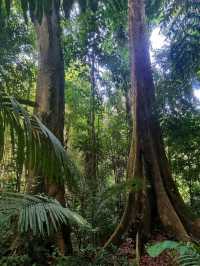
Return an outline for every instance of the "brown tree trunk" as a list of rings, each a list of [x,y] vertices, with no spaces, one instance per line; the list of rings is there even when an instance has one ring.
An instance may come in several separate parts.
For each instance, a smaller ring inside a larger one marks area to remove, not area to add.
[[[90,104],[90,111],[88,119],[88,125],[89,133],[88,131],[89,137],[89,142],[88,149],[85,154],[85,169],[87,180],[92,192],[95,194],[98,187],[97,184],[97,160],[96,139],[96,132],[95,123],[96,119],[95,110],[96,87],[95,74],[95,56],[93,52],[91,56],[90,69],[90,79],[91,83]]]
[[[39,50],[39,65],[37,85],[36,96],[36,104],[35,113],[63,144],[64,116],[64,64],[62,51],[60,38],[61,32],[59,14],[59,1],[53,0],[52,3],[52,9],[48,14],[44,14],[40,24],[35,18],[34,23],[37,35]],[[44,192],[50,196],[56,198],[65,207],[65,190],[64,183],[60,184],[57,184],[45,177],[43,180],[43,186],[40,190],[40,192]],[[70,236],[70,226],[63,226],[63,230],[59,233],[56,236],[59,249],[62,254],[72,253],[72,248]]]
[[[96,112],[95,108],[96,102],[96,91],[95,68],[95,55],[93,51],[92,50],[92,54],[88,56],[90,69],[90,80],[91,84],[90,99],[90,109],[88,117],[88,134],[89,136],[87,149],[85,152],[85,174],[87,186],[89,190],[88,189],[88,194],[87,196],[90,202],[91,206],[90,216],[91,220],[91,224],[94,228],[95,227],[95,223],[96,201],[96,196],[99,189],[98,177],[97,146],[97,141],[96,118]],[[97,239],[96,234],[93,234],[91,240],[93,245],[97,245]]]
[[[131,134],[132,132],[133,121],[132,116],[132,107],[131,98],[132,100],[131,92],[129,86],[129,84],[124,85],[127,86],[124,89],[125,95],[126,111],[127,117],[127,121],[129,129],[129,132],[130,136],[133,134]]]
[[[188,217],[186,208],[172,178],[164,148],[161,132],[156,112],[155,99],[155,89],[153,81],[149,52],[149,43],[145,23],[145,7],[144,0],[129,0],[129,38],[130,50],[131,72],[131,84],[133,96],[134,109],[133,114],[133,130],[132,143],[128,163],[128,179],[139,180],[139,188],[135,192],[132,188],[129,193],[127,205],[120,223],[113,234],[104,246],[106,247],[111,243],[118,245],[121,241],[123,236],[131,226],[134,229],[135,235],[138,233],[142,242],[149,237],[156,223],[160,223],[167,232],[174,235],[178,240],[186,241],[193,237],[200,238],[200,231],[198,226],[194,226],[193,220]]]

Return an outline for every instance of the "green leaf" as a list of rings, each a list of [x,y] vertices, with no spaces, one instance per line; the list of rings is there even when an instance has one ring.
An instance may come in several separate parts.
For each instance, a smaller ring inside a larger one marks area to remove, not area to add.
[[[176,262],[181,266],[196,266],[200,265],[200,257],[199,246],[193,245],[195,244],[190,243],[184,244],[186,243],[181,243],[173,241],[163,241],[165,242],[158,243],[147,247],[147,251],[150,256],[153,257],[159,256],[164,251],[173,249],[177,251],[179,254],[179,255],[175,257]]]
[[[50,235],[50,234],[58,231],[61,225],[70,223],[75,224],[86,229],[91,229],[90,224],[81,216],[77,212],[72,211],[68,208],[64,208],[57,200],[41,195],[36,195],[34,196],[26,194],[14,193],[6,193],[0,192],[0,213],[4,214],[6,210],[11,213],[15,210],[18,210],[19,214],[18,226],[20,233],[27,233],[28,231],[32,231],[33,235]]]
[[[61,143],[45,125],[35,116],[30,114],[25,110],[21,106],[14,98],[8,96],[5,92],[3,88],[1,88],[0,95],[0,145],[1,143],[0,152],[0,159],[2,159],[5,152],[4,148],[7,135],[6,128],[10,128],[11,143],[13,150],[13,155],[18,157],[16,159],[17,172],[20,177],[24,165],[27,165],[41,175],[47,176],[56,183],[62,182],[64,176],[68,182],[69,188],[77,187],[75,178],[80,175],[75,165],[72,161],[69,155],[65,151]]]
[[[174,241],[170,241],[166,240],[168,241],[162,241],[164,242],[157,243],[148,247],[147,246],[147,251],[149,255],[149,256],[154,257],[156,257],[160,255],[160,254],[168,249],[176,249],[179,245],[180,247],[180,243]]]

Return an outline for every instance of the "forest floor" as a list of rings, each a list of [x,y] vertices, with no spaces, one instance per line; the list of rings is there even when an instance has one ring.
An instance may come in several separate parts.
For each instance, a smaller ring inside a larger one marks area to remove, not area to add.
[[[140,266],[175,266],[175,263],[173,258],[171,254],[171,252],[164,252],[159,256],[155,258],[151,257],[145,252],[141,257],[140,260]],[[127,256],[130,262],[130,265],[133,265],[135,249],[132,239],[128,238],[121,246],[119,250],[119,255],[126,256]],[[167,240],[167,238],[163,235],[160,233],[156,233],[158,234],[153,235],[151,240],[147,243],[150,244],[152,244],[164,241],[165,240]]]

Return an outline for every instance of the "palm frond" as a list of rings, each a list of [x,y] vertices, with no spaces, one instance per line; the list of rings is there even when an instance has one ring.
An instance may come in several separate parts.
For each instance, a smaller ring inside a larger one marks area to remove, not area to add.
[[[0,159],[1,161],[5,153],[5,147],[6,139],[8,139],[8,132],[10,133],[9,138],[12,146],[17,146],[17,168],[21,174],[23,165],[28,165],[37,172],[39,170],[40,174],[50,177],[56,182],[60,182],[65,177],[70,189],[76,185],[75,178],[78,174],[77,170],[69,155],[66,152],[60,142],[46,126],[35,116],[30,114],[24,109],[21,106],[15,99],[6,94],[3,88],[1,88],[0,95]],[[10,131],[7,130],[9,127]]]
[[[200,264],[200,255],[196,253],[193,252],[193,253],[182,256],[179,256],[181,257],[177,259],[178,264],[182,266],[199,266]]]
[[[200,265],[200,254],[194,247],[190,246],[188,246],[186,252],[184,253],[179,255],[177,259],[177,261],[178,265],[185,266],[196,266]]]
[[[172,250],[172,249],[177,251],[178,255],[175,256],[175,260],[178,265],[183,266],[199,266],[200,264],[200,252],[199,245],[197,246],[196,244],[190,243],[181,243],[173,241],[167,241],[169,240],[158,243],[157,243],[148,247],[147,250],[148,254],[152,257],[156,257],[160,255],[163,252],[167,250]]]
[[[56,232],[60,229],[61,225],[66,224],[69,222],[77,225],[86,229],[90,229],[90,226],[86,220],[81,216],[77,213],[73,211],[68,208],[63,207],[58,201],[52,198],[47,197],[43,195],[32,195],[16,193],[6,193],[0,192],[0,212],[6,216],[13,215],[18,215],[18,228],[20,233],[24,233],[31,232],[35,235],[49,235],[52,233]]]

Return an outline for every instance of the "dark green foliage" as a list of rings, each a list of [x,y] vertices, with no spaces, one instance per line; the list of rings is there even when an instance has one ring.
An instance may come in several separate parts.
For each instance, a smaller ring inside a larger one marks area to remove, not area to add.
[[[36,68],[34,60],[34,35],[31,27],[24,24],[22,17],[15,11],[9,17],[5,23],[5,16],[4,11],[0,16],[1,33],[0,36],[0,75],[1,85],[5,88],[7,92],[19,98],[28,99],[33,95],[31,91],[34,85]]]
[[[74,183],[74,178],[76,174],[76,169],[74,165],[62,146],[58,139],[46,128],[36,116],[30,115],[27,111],[23,109],[20,105],[14,98],[10,97],[6,94],[3,89],[0,92],[0,108],[1,142],[0,159],[2,159],[4,154],[5,154],[4,145],[7,135],[6,128],[10,128],[11,144],[18,143],[18,155],[22,155],[18,160],[17,165],[18,169],[22,169],[21,168],[20,164],[26,164],[31,165],[33,169],[42,171],[42,173],[46,174],[50,177],[52,177],[59,182],[66,176],[68,180],[72,187]],[[54,160],[54,164],[51,168],[47,167],[48,160]]]
[[[1,210],[15,210],[19,217],[19,228],[23,235],[23,249],[15,253],[23,255],[28,253],[28,257],[6,257],[16,233],[7,215],[0,214],[0,256],[4,256],[0,262],[10,265],[25,265],[28,259],[28,266],[34,263],[41,266],[52,263],[58,266],[71,265],[127,265],[127,258],[116,256],[116,250],[109,252],[99,249],[106,241],[119,221],[124,209],[128,191],[133,185],[139,190],[140,184],[131,184],[126,181],[126,171],[132,126],[131,111],[128,107],[130,80],[128,45],[128,0],[88,1],[58,0],[32,0],[2,1],[1,18],[2,31],[0,35],[0,77],[2,89],[0,93],[0,136],[1,176],[6,178],[6,184],[2,186],[4,191],[17,191],[13,180],[22,175],[18,190],[24,191],[25,175],[25,168],[28,164],[42,176],[47,176],[54,182],[64,182],[73,194],[66,189],[66,200],[69,208],[64,208],[56,201],[42,196],[28,196],[12,194],[0,201]],[[193,96],[193,80],[199,77],[199,1],[146,0],[147,21],[149,29],[162,25],[162,31],[167,37],[166,45],[155,58],[154,78],[156,82],[156,100],[167,151],[175,178],[186,203],[199,213],[199,186],[200,158],[199,147],[200,141],[199,112]],[[66,67],[65,72],[66,85],[65,146],[69,150],[67,154],[54,136],[31,112],[31,107],[24,110],[12,96],[24,100],[34,100],[36,77],[35,38],[28,21],[29,15],[41,23],[43,15],[51,12],[53,1],[58,12],[60,7],[63,49]],[[59,230],[59,223],[66,223],[67,219],[72,223],[73,232],[72,237],[75,252],[74,256],[62,257],[46,248],[46,235]],[[157,246],[153,252],[157,254],[169,247],[187,251],[188,247],[178,243],[167,242]],[[93,174],[86,171],[92,151],[97,157],[95,183]],[[190,252],[181,257],[189,263],[199,257]],[[94,57],[95,86],[91,83],[92,62]],[[91,114],[95,116],[94,133],[91,129]],[[88,225],[77,213],[81,214],[92,225],[93,231]],[[95,133],[95,146],[91,139],[91,134]],[[75,2],[79,2],[78,10],[73,9]],[[73,160],[78,165],[81,175],[74,165]],[[19,15],[19,6],[23,12],[23,17]],[[41,239],[34,236],[38,234],[42,235]],[[92,88],[95,96],[92,102]],[[17,170],[17,176],[13,173],[13,169]],[[21,55],[25,55],[25,59],[21,60]],[[10,161],[8,153],[13,155]],[[24,16],[27,26],[23,21]]]
[[[146,14],[149,21],[149,22],[153,24],[159,22],[160,18],[160,14],[163,4],[163,2],[166,0],[148,0],[144,1],[146,2]]]
[[[114,266],[128,266],[129,264],[128,260],[126,257],[120,256],[117,252],[117,248],[113,246],[109,252],[103,249],[97,250],[92,247],[92,246],[88,245],[88,247],[84,249],[81,249],[81,253],[79,255],[75,256],[62,257],[58,257],[55,263],[55,266],[66,266],[64,265],[74,266],[78,265],[85,266],[109,266],[107,265]]]
[[[176,254],[174,260],[181,266],[196,266],[200,265],[200,248],[198,245],[190,244],[192,243],[185,244],[173,241],[163,241],[165,242],[158,243],[151,246],[147,248],[148,254],[153,257],[159,256],[161,253],[167,250],[175,250],[179,253],[178,254],[177,256]]]
[[[180,76],[180,78],[187,79],[190,75],[190,77],[199,70],[200,54],[199,50],[200,36],[200,15],[199,17],[200,9],[200,2],[195,0],[185,1],[172,1],[166,0],[165,5],[163,11],[164,16],[163,19],[163,24],[166,32],[171,42],[170,57],[172,61],[173,65],[173,71],[176,71],[176,74]]]
[[[22,256],[8,256],[10,257],[5,256],[0,258],[0,265],[3,266],[26,266],[31,265],[31,259],[26,255]]]
[[[75,0],[63,0],[63,9],[65,13],[66,18],[68,18],[70,14],[70,11],[73,5],[74,1]]]
[[[18,223],[18,228],[20,233],[25,233],[30,232],[34,235],[32,236],[39,235],[43,236],[52,234],[53,232],[57,232],[62,224],[67,224],[69,220],[69,222],[73,224],[90,229],[89,225],[81,216],[65,207],[64,209],[61,205],[57,200],[40,195],[31,196],[27,194],[13,193],[0,193],[0,213],[11,216],[15,215],[19,216]]]
[[[35,18],[40,24],[45,13],[47,15],[52,12],[52,6],[54,5],[58,11],[60,7],[64,12],[66,18],[69,18],[71,9],[72,9],[73,5],[76,1],[74,0],[18,0],[21,6],[21,8],[25,21],[28,22],[28,15],[26,14],[30,13],[30,16],[33,21],[35,21]],[[97,10],[98,1],[96,0],[84,1],[86,0],[80,0],[82,1],[78,1],[80,8],[83,13],[87,9],[85,8],[90,7],[94,13],[96,9]],[[2,10],[4,7],[8,16],[10,15],[10,10],[12,6],[12,3],[14,7],[14,5],[11,0],[1,0],[2,4],[0,6]]]
[[[194,81],[198,79],[198,72],[200,68],[199,50],[198,46],[199,40],[199,32],[197,28],[199,24],[199,3],[192,1],[165,1],[160,14],[162,17],[161,26],[161,30],[166,37],[166,42],[163,48],[156,52],[155,62],[154,77],[156,85],[156,97],[158,109],[160,115],[160,119],[168,155],[174,177],[185,200],[190,207],[194,206],[197,215],[196,207],[199,203],[198,199],[199,191],[199,154],[198,150],[199,142],[199,115],[198,102],[194,95]]]
[[[168,149],[168,154],[173,171],[175,179],[180,186],[182,185],[181,191],[185,191],[184,197],[188,204],[194,209],[196,214],[198,215],[199,193],[199,157],[200,159],[199,147],[200,137],[199,139],[200,127],[200,115],[198,111],[185,110],[182,112],[180,111],[179,113],[166,115],[163,121],[163,127],[165,134],[166,138],[165,138]],[[185,190],[188,186],[188,191]]]
[[[9,0],[5,0],[5,5],[8,16],[10,14],[11,2],[13,1]]]

